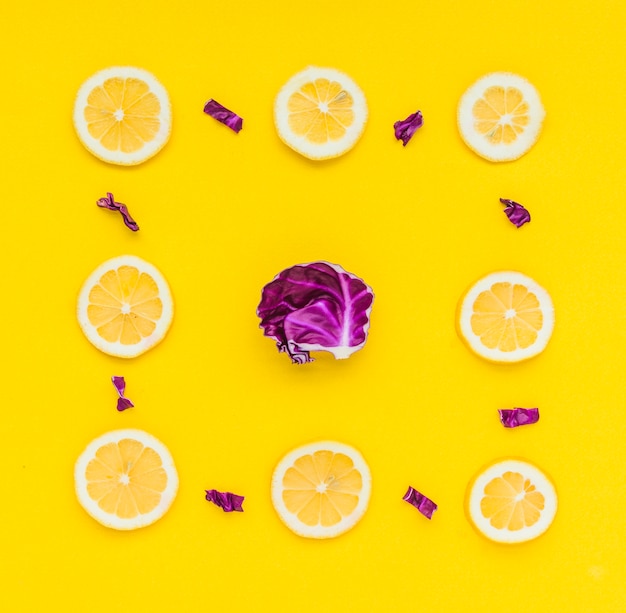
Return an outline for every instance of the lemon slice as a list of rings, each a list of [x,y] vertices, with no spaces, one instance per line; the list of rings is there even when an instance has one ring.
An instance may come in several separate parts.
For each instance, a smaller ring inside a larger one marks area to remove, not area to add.
[[[551,525],[557,512],[557,494],[551,480],[537,467],[524,460],[508,458],[498,460],[483,469],[469,484],[466,497],[466,510],[470,521],[480,534],[493,541],[501,543],[518,543],[531,540],[543,534]]]
[[[461,299],[457,311],[457,329],[460,336],[472,351],[485,359],[497,362],[516,362],[530,358],[543,351],[551,337],[554,325],[554,310],[552,301],[547,291],[530,278],[518,272],[501,271],[490,274],[476,282]]]
[[[338,442],[324,441],[305,445],[290,452],[280,461],[273,474],[271,489],[272,502],[280,518],[292,531],[301,536],[320,539],[335,537],[352,528],[362,517],[368,506],[371,489],[371,478],[369,468],[360,453],[352,447]]]
[[[540,135],[545,113],[540,97],[534,86],[521,76],[504,72],[496,72],[482,77],[463,94],[459,103],[457,120],[460,133],[466,144],[479,155],[491,161],[498,162],[515,160],[525,154],[534,144]]]
[[[111,67],[94,74],[80,87],[75,102],[73,120],[79,139],[90,152],[103,161],[121,165],[135,165],[143,162],[156,154],[168,141],[171,129],[171,109],[167,91],[151,73],[135,67]]]
[[[144,431],[132,429],[125,429],[109,432],[92,441],[79,457],[75,465],[75,488],[79,502],[91,516],[105,526],[120,530],[130,530],[150,525],[162,517],[170,507],[176,495],[178,487],[178,478],[172,457],[163,443]]]
[[[309,67],[291,78],[280,91],[275,101],[274,112],[275,125],[279,136],[284,143],[307,158],[319,160],[337,157],[345,153],[355,145],[363,132],[367,119],[368,111],[365,97],[361,90],[351,78],[339,71],[331,68]]]
[[[131,358],[143,353],[161,341],[169,329],[173,316],[173,302],[168,284],[160,272],[151,264],[135,256],[123,255],[104,262],[86,280],[79,293],[77,311],[78,322],[87,339],[102,352],[119,357]]]

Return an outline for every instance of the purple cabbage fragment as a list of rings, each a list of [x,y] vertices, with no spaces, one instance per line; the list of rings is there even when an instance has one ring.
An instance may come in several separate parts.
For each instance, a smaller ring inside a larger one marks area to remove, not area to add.
[[[415,133],[423,124],[423,117],[421,111],[418,110],[417,112],[410,115],[404,120],[398,121],[394,123],[394,130],[396,139],[403,141],[403,146],[406,146]]]
[[[501,423],[505,428],[514,428],[520,426],[534,424],[539,420],[539,408],[514,408],[512,409],[500,409],[498,410]]]
[[[123,218],[125,225],[130,229],[135,232],[139,230],[139,226],[130,215],[130,214],[126,205],[115,201],[112,193],[107,193],[107,196],[98,200],[96,204],[100,207],[115,211],[119,211]]]
[[[293,363],[301,364],[313,361],[310,351],[329,351],[337,359],[347,358],[365,344],[370,323],[369,319],[374,296],[372,289],[359,278],[337,265],[322,261],[294,266],[283,271],[263,288],[261,301],[256,311],[261,320],[260,326],[266,336],[274,339],[280,352],[287,352]]]
[[[402,499],[417,508],[423,515],[429,519],[431,519],[434,512],[438,507],[434,502],[410,486]]]
[[[206,500],[211,502],[222,509],[225,512],[243,512],[242,504],[244,500],[244,496],[240,496],[229,492],[221,492],[213,489],[211,490],[205,490],[206,494]]]
[[[522,205],[512,200],[508,199],[500,198],[500,202],[506,206],[504,212],[512,223],[518,228],[531,220],[530,212]]]
[[[211,99],[204,105],[204,112],[230,128],[237,133],[242,129],[243,123],[243,119],[235,113],[231,111],[213,99]]]
[[[134,405],[131,400],[125,397],[125,389],[126,385],[124,377],[117,376],[113,376],[112,379],[113,384],[115,387],[119,397],[117,401],[117,410],[121,412],[127,409],[134,407]]]

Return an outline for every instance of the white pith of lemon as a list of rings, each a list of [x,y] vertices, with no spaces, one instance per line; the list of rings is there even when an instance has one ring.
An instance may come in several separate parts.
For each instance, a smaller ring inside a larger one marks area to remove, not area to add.
[[[531,278],[521,273],[512,271],[498,271],[490,274],[477,281],[462,297],[457,308],[457,329],[461,338],[474,353],[488,360],[496,362],[516,362],[531,358],[544,350],[552,335],[554,324],[554,307],[550,296],[547,291]]]
[[[352,528],[361,518],[367,509],[371,491],[371,474],[368,466],[360,453],[349,445],[332,441],[323,441],[308,444],[293,450],[281,459],[274,471],[271,486],[272,503],[280,518],[291,530],[300,536],[319,539],[335,537]]]
[[[353,147],[361,136],[367,122],[368,110],[364,94],[355,82],[347,75],[333,68],[309,67],[295,75],[283,86],[276,98],[274,106],[274,121],[280,139],[291,148],[309,159],[320,160],[337,157],[345,153]]]
[[[468,486],[466,494],[466,510],[469,520],[480,534],[492,541],[509,544],[525,542],[537,538],[549,528],[555,517],[558,505],[556,490],[550,478],[536,466],[524,460],[515,458],[500,459],[481,469]]]
[[[124,255],[109,260],[100,265],[85,281],[79,293],[77,309],[78,322],[87,339],[97,348],[110,355],[127,358],[135,357],[150,349],[162,340],[169,329],[173,316],[173,301],[167,281],[156,267],[136,256]]]
[[[172,457],[163,443],[144,431],[133,429],[123,429],[105,433],[88,444],[77,460],[74,473],[76,494],[80,503],[89,515],[105,526],[119,530],[131,530],[152,524],[162,517],[170,507],[176,495],[178,487],[178,476]]]
[[[124,66],[107,68],[98,72],[85,81],[79,89],[75,102],[73,116],[74,127],[81,142],[93,155],[106,162],[121,165],[134,165],[142,163],[156,154],[168,141],[171,130],[171,108],[168,94],[162,84],[149,72],[139,68]]]
[[[491,161],[497,162],[512,161],[524,155],[535,143],[539,137],[545,116],[545,111],[538,92],[530,82],[518,75],[505,72],[496,72],[484,76],[470,86],[462,96],[458,105],[457,122],[462,139],[477,154]]]

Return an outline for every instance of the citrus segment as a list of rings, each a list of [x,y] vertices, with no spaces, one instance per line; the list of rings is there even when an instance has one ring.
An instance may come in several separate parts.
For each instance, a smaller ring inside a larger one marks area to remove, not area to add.
[[[306,157],[317,160],[336,157],[346,152],[354,146],[362,133],[367,119],[367,106],[363,93],[350,77],[334,69],[310,67],[291,78],[280,91],[276,99],[274,109],[274,120],[280,138],[289,146]]]
[[[153,75],[142,69],[131,67],[113,67],[101,71],[89,78],[79,89],[75,102],[73,120],[78,137],[86,148],[97,157],[107,162],[122,165],[132,165],[141,163],[156,154],[166,143],[169,138],[171,127],[171,114],[169,98],[165,89]]]
[[[481,534],[491,540],[504,543],[516,543],[531,540],[544,533],[552,523],[557,509],[557,497],[555,489],[549,478],[537,467],[523,460],[513,459],[501,459],[482,469],[469,485],[466,499],[467,511],[470,521]]]
[[[457,121],[461,136],[467,145],[479,155],[491,161],[509,161],[519,158],[533,146],[540,134],[545,114],[539,95],[534,86],[522,77],[511,73],[499,72],[486,75],[473,84],[461,97],[458,108]]]
[[[148,350],[163,339],[169,328],[173,315],[173,300],[166,280],[154,266],[135,256],[121,256],[103,263],[86,280],[79,293],[77,313],[79,324],[89,341],[103,352],[120,357],[134,357]]]
[[[103,525],[120,530],[128,530],[146,526],[156,521],[167,511],[174,499],[178,486],[178,477],[173,461],[166,447],[151,435],[140,430],[126,429],[106,433],[90,443],[77,460],[75,467],[75,488],[80,503],[88,513]]]
[[[554,324],[554,310],[552,301],[547,291],[530,278],[518,272],[502,271],[488,275],[474,284],[460,300],[457,315],[457,328],[461,337],[472,351],[489,360],[500,362],[515,362],[530,358],[544,350],[551,336]]]
[[[303,446],[290,452],[280,461],[273,474],[271,489],[272,502],[281,520],[295,533],[309,538],[328,538],[337,536],[353,527],[363,515],[368,506],[371,487],[370,471],[361,454],[352,447],[336,442],[324,441]]]

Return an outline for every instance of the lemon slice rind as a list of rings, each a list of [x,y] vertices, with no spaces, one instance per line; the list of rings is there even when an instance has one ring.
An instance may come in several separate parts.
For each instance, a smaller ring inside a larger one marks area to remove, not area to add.
[[[130,66],[117,66],[104,69],[94,74],[85,81],[78,90],[74,104],[73,117],[74,126],[80,141],[93,155],[104,162],[120,165],[137,165],[156,155],[165,145],[170,137],[172,120],[171,115],[171,105],[167,91],[154,75],[143,69]],[[144,81],[159,100],[160,105],[159,128],[153,139],[146,141],[142,147],[132,152],[124,152],[117,150],[111,150],[103,146],[100,140],[90,134],[87,126],[87,122],[84,116],[84,111],[88,104],[88,98],[93,89],[102,85],[106,80],[113,78],[134,78]]]
[[[468,147],[480,156],[490,161],[497,162],[513,161],[524,155],[537,141],[541,132],[545,115],[545,111],[539,95],[535,87],[525,78],[509,72],[495,72],[483,76],[467,89],[460,99],[457,111],[457,124],[461,137]],[[475,119],[473,115],[473,107],[476,101],[480,98],[487,88],[492,86],[513,87],[521,92],[528,107],[529,123],[511,144],[492,144],[479,132],[475,128]]]
[[[292,450],[280,460],[273,473],[271,485],[271,497],[272,503],[281,521],[296,534],[303,537],[319,539],[333,538],[346,532],[355,526],[363,516],[368,508],[371,491],[371,474],[368,466],[360,452],[348,445],[334,441],[321,441],[304,445]],[[283,487],[283,478],[286,472],[299,457],[326,450],[347,455],[352,461],[355,469],[360,473],[362,481],[362,488],[359,495],[359,500],[354,510],[348,515],[332,526],[309,526],[300,521],[287,507],[282,497]]]
[[[470,482],[466,492],[466,513],[471,524],[480,535],[494,542],[505,544],[515,544],[533,540],[546,532],[553,522],[557,512],[558,500],[556,489],[552,481],[543,471],[533,464],[520,458],[501,458],[482,468]],[[491,525],[490,519],[484,516],[481,510],[481,503],[486,485],[496,478],[509,471],[520,473],[534,485],[544,498],[544,505],[539,518],[535,523],[518,530],[499,529]]]
[[[548,292],[534,280],[524,274],[514,271],[496,271],[480,279],[471,286],[462,297],[457,308],[457,330],[460,337],[469,348],[475,353],[486,360],[503,363],[513,363],[529,359],[544,351],[552,335],[555,320],[553,302]],[[538,298],[543,317],[543,321],[541,329],[537,331],[537,340],[531,345],[508,352],[495,348],[489,348],[482,343],[480,337],[472,331],[471,320],[473,312],[473,306],[477,298],[482,292],[490,289],[494,284],[501,282],[506,282],[523,285]]]
[[[325,68],[310,66],[289,79],[279,92],[274,102],[274,121],[279,138],[288,146],[305,157],[314,160],[321,160],[333,158],[340,156],[352,149],[363,133],[368,117],[368,109],[365,97],[359,86],[347,74],[332,68]],[[330,140],[323,144],[311,144],[306,137],[295,134],[289,126],[289,117],[288,102],[291,96],[303,86],[321,78],[338,82],[351,95],[353,102],[354,120],[351,125],[347,127],[344,136],[337,140]]]
[[[87,338],[96,348],[109,355],[125,358],[132,358],[142,354],[161,342],[169,330],[173,317],[173,300],[168,283],[159,270],[153,265],[137,256],[129,255],[123,255],[108,260],[97,267],[89,276],[80,288],[77,304],[77,318],[81,329]],[[104,274],[110,270],[119,268],[122,266],[130,266],[150,275],[157,285],[159,297],[162,303],[162,312],[154,330],[151,334],[142,338],[138,343],[130,345],[123,344],[119,341],[113,342],[108,341],[98,334],[88,317],[89,297],[91,289],[96,285]]]
[[[91,441],[77,459],[74,470],[75,490],[79,503],[89,515],[104,526],[119,530],[132,530],[150,525],[160,519],[170,508],[176,496],[179,482],[177,473],[172,456],[163,443],[147,432],[136,429],[121,429],[108,432]],[[96,455],[97,450],[108,443],[118,443],[124,439],[133,439],[154,450],[160,457],[163,468],[167,475],[167,484],[165,489],[161,494],[160,502],[149,512],[130,518],[122,518],[103,510],[93,498],[89,495],[87,487],[86,470],[89,463]]]

